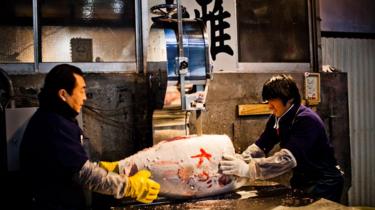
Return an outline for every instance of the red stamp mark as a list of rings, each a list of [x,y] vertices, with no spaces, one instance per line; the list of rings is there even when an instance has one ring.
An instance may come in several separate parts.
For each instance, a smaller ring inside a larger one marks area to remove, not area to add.
[[[199,158],[199,162],[198,162],[197,166],[199,169],[202,164],[204,160],[205,157],[207,160],[211,160],[209,159],[213,156],[212,155],[208,153],[203,149],[201,147],[200,151],[201,153],[197,155],[191,156],[191,158]]]

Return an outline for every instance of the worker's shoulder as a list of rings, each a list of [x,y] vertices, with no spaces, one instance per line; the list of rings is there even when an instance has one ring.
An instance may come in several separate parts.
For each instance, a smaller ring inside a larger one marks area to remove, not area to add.
[[[307,122],[312,123],[323,124],[323,123],[319,115],[311,109],[305,106],[301,105],[301,106],[296,115],[296,120],[297,120],[301,122]]]
[[[30,122],[34,123],[32,124],[37,124],[45,126],[47,128],[59,127],[67,123],[65,118],[59,114],[55,112],[39,108],[35,113],[31,119]]]

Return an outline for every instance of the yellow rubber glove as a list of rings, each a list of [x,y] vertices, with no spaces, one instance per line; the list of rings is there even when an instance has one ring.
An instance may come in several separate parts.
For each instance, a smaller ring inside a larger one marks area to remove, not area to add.
[[[118,173],[119,171],[118,166],[119,162],[117,161],[112,162],[100,161],[99,164],[100,167],[103,168],[109,172],[114,172]]]
[[[160,184],[148,178],[151,176],[151,172],[147,170],[141,170],[134,175],[130,177],[128,177],[127,185],[125,191],[125,196],[130,196],[128,197],[136,198],[137,201],[144,203],[150,203],[157,198],[158,194],[160,190]]]

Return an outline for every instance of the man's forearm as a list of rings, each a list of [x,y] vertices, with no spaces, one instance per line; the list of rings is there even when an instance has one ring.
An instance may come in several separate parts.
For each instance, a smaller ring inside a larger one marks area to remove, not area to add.
[[[294,156],[293,155],[289,150],[285,149],[281,149],[280,151],[269,157],[265,158],[253,158],[253,163],[249,163],[251,164],[255,164],[255,179],[268,179],[276,177],[287,172],[293,168],[297,166],[297,163]]]
[[[90,162],[88,159],[79,172],[75,175],[74,179],[79,183],[85,187],[95,192],[96,192],[108,195],[112,195],[116,198],[123,198],[127,181],[127,177],[118,175],[120,174],[109,172],[98,166],[96,163]]]
[[[265,157],[265,154],[262,149],[258,147],[255,143],[253,143],[241,154],[244,161],[248,163],[250,162],[252,158],[261,158]]]

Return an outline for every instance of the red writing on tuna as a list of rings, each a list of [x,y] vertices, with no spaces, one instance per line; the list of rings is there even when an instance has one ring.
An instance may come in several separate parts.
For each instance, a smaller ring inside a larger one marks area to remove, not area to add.
[[[199,158],[199,162],[198,162],[197,166],[199,169],[202,164],[204,160],[205,157],[207,160],[211,160],[209,159],[213,156],[212,155],[208,153],[203,149],[201,147],[200,151],[201,153],[197,155],[191,156],[191,158]]]

